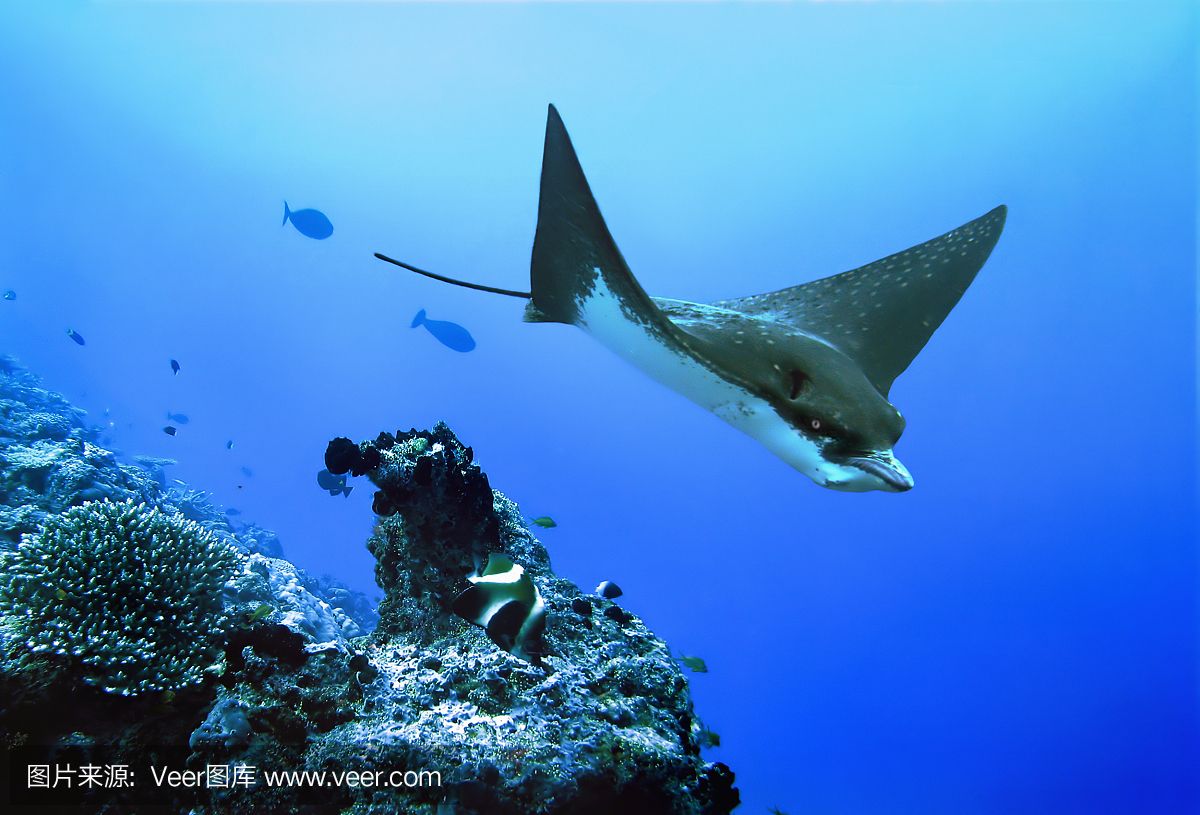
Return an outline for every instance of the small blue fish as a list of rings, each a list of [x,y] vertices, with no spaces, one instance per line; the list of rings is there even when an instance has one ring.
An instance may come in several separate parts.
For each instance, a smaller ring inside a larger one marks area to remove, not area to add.
[[[347,478],[345,474],[338,475],[334,475],[327,469],[323,469],[317,473],[317,482],[320,488],[333,496],[340,494],[347,498],[353,489],[353,487],[346,484]]]
[[[180,365],[178,361],[174,359],[170,359],[170,366],[174,374],[177,375],[180,370]]]
[[[178,413],[173,413],[167,412],[166,417],[168,420],[181,425],[185,425],[189,423],[190,419],[186,414]]]
[[[226,449],[228,450],[232,450],[234,446],[234,442],[232,440],[228,440],[226,443]]]
[[[240,470],[244,476],[248,477],[253,477],[254,474],[250,467],[245,466],[241,466]]]
[[[173,436],[177,435],[177,430],[174,426],[168,425],[163,428],[163,432],[168,435]]]
[[[285,200],[285,211],[281,226],[285,224],[290,220],[298,232],[307,237],[318,240],[322,240],[331,236],[333,232],[333,225],[323,213],[315,209],[306,209],[291,211]]]
[[[623,591],[618,585],[611,581],[605,580],[600,583],[596,588],[596,594],[606,599],[614,600],[623,595]]]
[[[67,335],[76,343],[81,346],[85,345],[85,340],[79,333],[72,329],[67,329]]]
[[[17,298],[15,291],[10,289],[5,291],[3,295],[3,299],[9,301],[13,301]]]
[[[427,319],[425,310],[421,309],[414,318],[411,325],[412,329],[422,325],[441,343],[452,350],[460,352],[470,352],[476,347],[476,342],[470,334],[464,327],[452,322]]]

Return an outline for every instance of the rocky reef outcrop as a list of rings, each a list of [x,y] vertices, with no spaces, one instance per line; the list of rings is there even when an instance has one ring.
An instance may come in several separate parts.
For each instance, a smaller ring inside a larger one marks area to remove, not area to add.
[[[282,558],[270,534],[258,528],[235,529],[197,493],[171,495],[154,471],[169,464],[122,464],[98,446],[79,414],[9,362],[0,371],[0,501],[9,545],[42,533],[84,501],[136,501],[206,529],[205,544],[226,541],[240,553],[221,590],[224,626],[217,663],[196,682],[149,685],[115,693],[77,673],[31,669],[11,617],[0,630],[0,745],[14,751],[36,747],[42,756],[141,767],[141,786],[80,791],[72,801],[102,812],[156,805],[179,813],[271,812],[419,813],[423,815],[603,813],[700,815],[730,812],[739,799],[728,767],[704,759],[704,731],[694,714],[686,680],[668,649],[638,618],[611,600],[585,593],[553,573],[546,551],[530,532],[516,505],[492,488],[473,455],[446,426],[332,443],[325,459],[330,470],[368,477],[378,488],[373,505],[380,517],[367,545],[377,559],[376,579],[385,594],[377,620],[363,597],[308,575]],[[47,496],[58,464],[86,456],[97,473]],[[196,784],[151,784],[147,763],[195,774]],[[461,600],[471,590],[481,599],[467,615]],[[32,467],[30,449],[51,460]],[[126,590],[126,604],[140,595]]]

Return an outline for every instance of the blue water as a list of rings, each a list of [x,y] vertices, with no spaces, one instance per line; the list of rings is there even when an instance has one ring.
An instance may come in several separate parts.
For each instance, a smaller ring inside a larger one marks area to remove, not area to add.
[[[291,559],[377,594],[364,542],[372,521],[368,486],[334,499],[314,484],[327,439],[449,421],[492,477],[530,515],[552,514],[559,528],[539,531],[559,572],[586,587],[610,578],[626,589],[625,604],[682,652],[703,656],[711,672],[692,678],[698,712],[723,741],[710,755],[736,770],[746,812],[831,813],[1187,813],[1199,809],[1196,695],[1196,15],[1189,3],[700,5],[696,6],[106,3],[6,4],[0,14],[0,287],[19,296],[0,303],[0,344],[110,428],[114,447],[179,459],[173,472],[280,534]],[[909,422],[897,451],[918,482],[909,494],[838,494],[818,488],[746,437],[649,380],[570,326],[521,324],[519,301],[445,286],[373,260],[375,250],[448,274],[513,289],[526,287],[546,103],[561,110],[610,227],[635,273],[653,294],[704,301],[779,288],[859,265],[941,233],[1006,202],[1007,230],[977,281],[890,395]],[[468,328],[479,348],[458,354],[408,326],[419,308]],[[321,242],[280,226],[284,203],[324,211],[336,230]],[[175,438],[161,432],[168,410],[191,416]]]

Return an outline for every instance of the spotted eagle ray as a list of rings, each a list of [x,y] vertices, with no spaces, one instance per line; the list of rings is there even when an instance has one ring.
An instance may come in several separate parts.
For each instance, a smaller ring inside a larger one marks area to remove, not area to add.
[[[551,104],[545,138],[537,225],[532,254],[530,293],[447,278],[377,253],[376,257],[425,276],[464,287],[527,299],[526,322],[557,322],[578,326],[625,360],[752,437],[821,486],[845,491],[906,491],[913,486],[912,476],[893,451],[906,422],[887,397],[893,381],[907,368],[975,278],[1000,236],[1007,211],[1003,205],[941,236],[853,270],[778,291],[704,304],[649,296],[631,272],[604,222],[559,114]]]

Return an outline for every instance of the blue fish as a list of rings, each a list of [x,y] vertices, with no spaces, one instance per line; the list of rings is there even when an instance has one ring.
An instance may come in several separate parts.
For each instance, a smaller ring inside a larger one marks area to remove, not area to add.
[[[180,365],[178,361],[174,359],[170,359],[170,366],[174,374],[177,375],[180,370]]]
[[[14,290],[9,289],[5,291],[3,295],[3,299],[9,301],[15,300],[17,296]]]
[[[189,423],[189,418],[186,414],[178,413],[172,413],[168,412],[166,415],[167,419],[181,425],[185,425]]]
[[[348,497],[353,490],[353,486],[347,486],[346,482],[348,477],[344,474],[334,476],[328,469],[322,469],[317,475],[317,482],[320,488],[328,493],[332,496],[336,496],[340,494],[344,497]]]
[[[452,350],[460,352],[470,352],[476,347],[476,342],[470,334],[464,327],[452,322],[427,319],[425,310],[421,309],[414,318],[411,325],[412,329],[422,325],[441,343]]]
[[[292,212],[285,200],[285,211],[281,226],[286,224],[290,220],[298,232],[307,237],[318,240],[322,240],[331,236],[333,232],[333,225],[323,213],[315,209],[303,209]]]
[[[83,337],[77,332],[72,329],[67,329],[67,335],[76,343],[81,346],[85,345],[85,341]]]
[[[226,443],[226,449],[228,450],[232,450],[234,446],[234,442],[232,440],[228,440]]]

